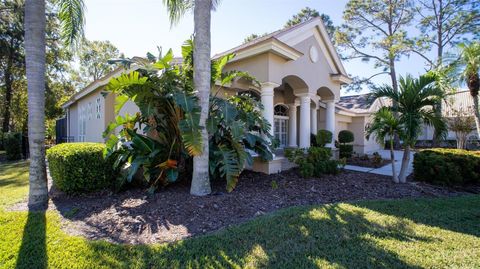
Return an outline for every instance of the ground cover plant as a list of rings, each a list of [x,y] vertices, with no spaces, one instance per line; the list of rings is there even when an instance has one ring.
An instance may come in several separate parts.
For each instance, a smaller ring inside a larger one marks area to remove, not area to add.
[[[0,268],[7,268],[122,268],[314,268],[336,268],[340,267],[353,268],[426,268],[441,267],[474,268],[479,267],[480,244],[478,219],[480,204],[480,196],[473,195],[454,198],[410,199],[395,201],[375,201],[296,207],[287,209],[208,235],[168,244],[140,245],[126,245],[109,243],[104,241],[89,241],[82,238],[68,235],[61,230],[61,220],[57,212],[7,212],[5,208],[18,201],[18,197],[7,198],[0,209]],[[7,171],[0,176],[0,192],[2,196],[19,191],[26,195],[28,175],[21,167],[26,167],[24,162],[14,164],[0,164],[1,171]]]

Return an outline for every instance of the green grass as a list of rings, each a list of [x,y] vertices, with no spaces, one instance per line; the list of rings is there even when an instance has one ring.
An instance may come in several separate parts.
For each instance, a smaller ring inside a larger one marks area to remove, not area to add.
[[[12,162],[0,163],[0,208],[16,203],[24,199],[28,193],[28,162],[22,161],[17,162]]]
[[[305,268],[480,268],[480,195],[455,198],[427,199],[412,199],[392,201],[374,201],[291,208],[261,217],[247,223],[218,232],[214,234],[182,241],[172,244],[135,246],[114,244],[98,241],[90,241],[67,235],[61,230],[59,216],[53,212],[41,213],[11,212],[0,211],[0,268],[106,268]],[[7,168],[6,178],[3,169],[1,182],[5,180],[25,182],[25,177],[9,171],[18,167]],[[1,195],[24,188],[24,184],[15,185],[6,190],[6,185],[0,186]],[[17,195],[6,195],[17,201]]]

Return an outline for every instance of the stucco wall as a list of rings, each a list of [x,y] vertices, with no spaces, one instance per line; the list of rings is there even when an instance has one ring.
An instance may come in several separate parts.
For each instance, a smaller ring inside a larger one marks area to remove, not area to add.
[[[99,89],[91,93],[83,98],[77,102],[78,109],[77,130],[77,135],[74,141],[80,141],[80,126],[79,128],[80,121],[80,117],[82,116],[86,117],[86,123],[85,142],[103,142],[104,140],[102,134],[105,129],[105,99],[101,93],[101,87]],[[100,109],[100,113],[97,114],[96,110],[97,100],[99,101]]]

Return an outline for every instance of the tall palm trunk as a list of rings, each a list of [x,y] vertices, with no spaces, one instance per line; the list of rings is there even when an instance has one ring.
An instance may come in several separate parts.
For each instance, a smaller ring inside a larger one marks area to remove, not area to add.
[[[392,176],[393,180],[395,183],[399,183],[399,179],[397,174],[396,172],[395,161],[394,146],[394,142],[391,138],[390,140],[390,150],[392,166]]]
[[[403,156],[402,161],[401,168],[399,176],[399,179],[400,183],[406,183],[406,180],[408,167],[410,160],[410,145],[406,144],[405,147]]]
[[[477,94],[476,96],[472,96],[474,105],[474,116],[476,124],[477,136],[479,140],[480,138],[480,114],[479,99],[479,95]]]
[[[208,133],[206,127],[206,121],[208,117],[209,108],[209,104],[211,69],[211,61],[210,57],[211,51],[211,34],[210,30],[211,22],[211,16],[212,0],[195,0],[194,13],[194,29],[195,33],[194,42],[194,84],[199,100],[201,108],[200,122],[199,124],[202,130],[202,135],[203,149],[201,155],[194,157],[193,164],[193,171],[191,189],[190,191],[192,195],[202,196],[210,194],[211,190],[209,176],[209,144]]]
[[[25,38],[26,68],[28,96],[28,124],[30,163],[29,190],[29,198],[28,203],[30,208],[40,208],[47,206],[48,197],[46,171],[44,138],[45,136],[45,76],[46,63],[45,32],[46,23],[45,8],[45,0],[26,0],[25,5]]]

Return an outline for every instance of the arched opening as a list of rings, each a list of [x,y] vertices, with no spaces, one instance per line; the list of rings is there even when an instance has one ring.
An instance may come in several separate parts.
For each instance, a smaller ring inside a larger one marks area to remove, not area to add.
[[[288,111],[288,107],[282,104],[277,104],[274,108],[274,127],[273,125],[275,139],[277,140],[279,148],[285,148],[288,144],[288,126],[289,120]]]
[[[295,75],[291,75],[284,77],[282,81],[283,84],[287,84],[292,88],[295,95],[301,94],[304,93],[308,93],[308,86],[304,80],[299,77]]]
[[[321,100],[335,100],[335,96],[334,92],[327,87],[320,87],[317,91],[317,95],[320,96]]]

